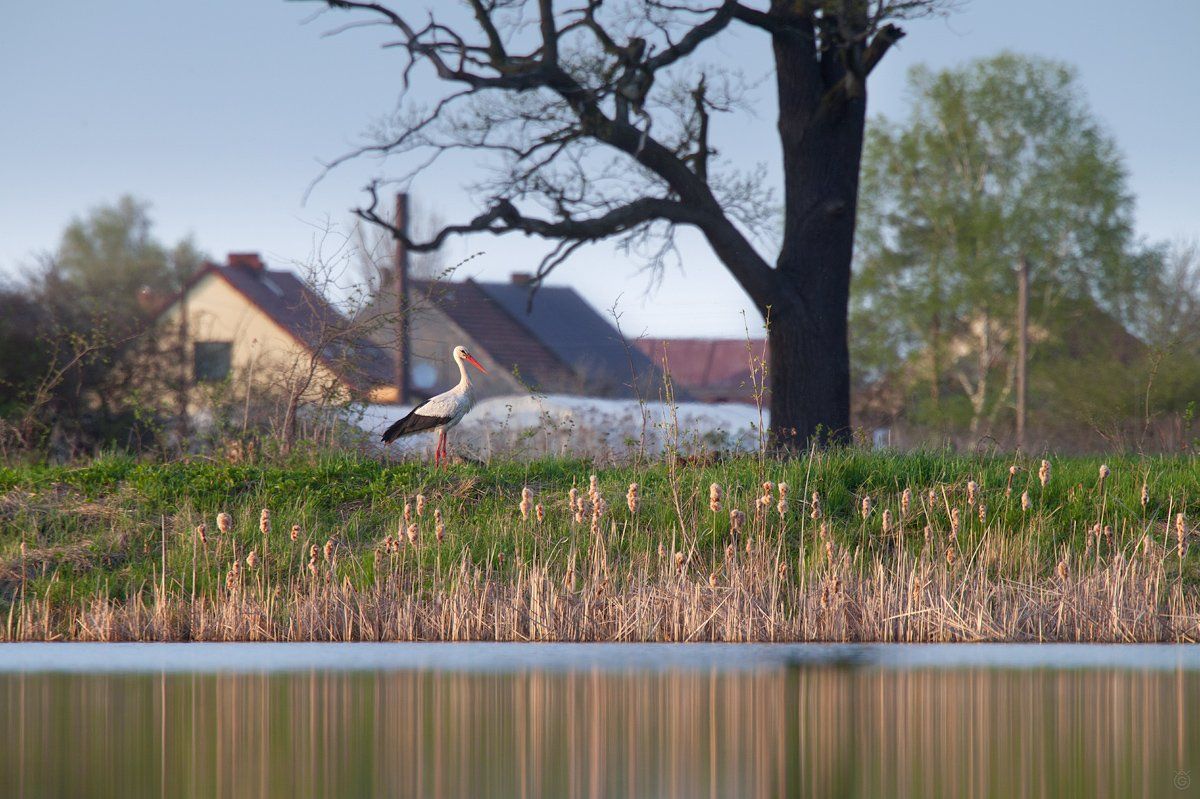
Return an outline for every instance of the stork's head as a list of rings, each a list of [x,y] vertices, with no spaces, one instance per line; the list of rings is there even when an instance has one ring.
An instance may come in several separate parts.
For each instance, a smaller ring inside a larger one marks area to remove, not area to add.
[[[473,365],[486,375],[488,371],[469,353],[465,347],[459,345],[454,348],[453,352],[453,356],[456,361],[461,362],[465,361]]]

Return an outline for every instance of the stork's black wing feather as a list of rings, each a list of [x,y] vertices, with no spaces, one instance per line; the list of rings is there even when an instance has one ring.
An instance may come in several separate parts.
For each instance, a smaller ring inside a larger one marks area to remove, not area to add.
[[[410,413],[387,428],[382,437],[383,443],[390,443],[402,436],[432,429],[442,425],[449,421],[452,417],[422,415],[420,412],[424,406],[417,406]]]

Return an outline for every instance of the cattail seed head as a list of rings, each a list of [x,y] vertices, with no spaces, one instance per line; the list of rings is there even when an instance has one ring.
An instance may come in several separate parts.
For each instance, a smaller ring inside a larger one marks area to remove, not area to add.
[[[709,508],[711,512],[716,513],[720,512],[722,508],[722,500],[724,493],[722,488],[718,483],[714,482],[709,486]]]
[[[948,567],[953,568],[957,560],[956,550],[952,547],[948,547],[946,551],[945,559]]]
[[[1014,464],[1009,466],[1008,472],[1011,477],[1015,477],[1018,471],[1018,467]]]
[[[536,520],[539,524],[543,522],[545,517],[545,511],[544,507],[542,503],[537,503],[535,506],[535,516]]]
[[[638,511],[640,496],[638,483],[632,482],[629,486],[626,496],[626,500],[628,509],[631,514],[636,514]]]
[[[789,488],[788,484],[785,482],[779,482],[777,485],[777,490],[780,498],[784,498],[788,495]]]
[[[217,523],[218,529],[222,534],[226,534],[230,532],[232,528],[232,518],[229,513],[222,512],[217,515]]]
[[[717,587],[718,581],[717,574],[714,570],[714,572],[710,572],[709,579],[709,585],[713,588]]]
[[[1175,521],[1175,526],[1177,541],[1177,550],[1179,558],[1184,557],[1186,550],[1187,533],[1185,515],[1181,512],[1176,514]]]
[[[810,517],[815,520],[822,518],[822,511],[819,493],[814,491],[812,494]]]
[[[926,524],[923,529],[924,541],[926,548],[930,547],[932,543],[932,529],[931,525]]]
[[[414,523],[412,523],[407,526],[406,533],[409,543],[414,545],[417,543],[419,532],[418,526]]]
[[[327,562],[333,559],[335,544],[334,540],[330,538],[325,543],[322,551],[324,558]]]
[[[900,508],[902,517],[907,517],[910,511],[912,499],[912,493],[911,489],[906,487],[901,494],[901,499]]]
[[[1065,559],[1058,562],[1056,569],[1056,575],[1061,582],[1067,582],[1069,578],[1069,569]]]
[[[257,566],[258,558],[255,550],[251,550],[249,554],[246,557],[246,564],[249,569],[253,569]]]
[[[788,512],[789,504],[785,493],[782,493],[779,499],[776,506],[779,517],[780,516],[781,520],[785,518]]]
[[[950,537],[951,541],[956,541],[960,526],[960,513],[958,508],[952,508],[950,517],[951,523]]]
[[[528,486],[524,486],[521,492],[521,500],[519,504],[519,509],[523,520],[528,520],[529,515],[532,508],[532,491]]]
[[[309,550],[309,555],[311,560],[316,560],[319,554],[320,554],[320,550],[316,544],[311,544]]]
[[[978,516],[980,523],[986,525],[987,519],[987,508],[986,504],[981,503],[978,508]]]
[[[822,522],[819,528],[819,537],[823,544],[825,549],[827,560],[832,563],[835,556],[835,544],[829,532],[828,523]]]
[[[666,557],[666,550],[664,545],[660,542],[657,546],[656,553],[657,551],[657,556],[660,560]]]
[[[678,572],[682,573],[684,569],[685,559],[685,554],[681,551],[676,551],[674,554],[674,559],[675,567]]]
[[[1149,499],[1149,495],[1148,486],[1146,482],[1144,482],[1141,488],[1140,503],[1143,508],[1147,507]]]
[[[863,496],[861,503],[861,515],[864,520],[868,518],[872,510],[873,504],[870,495]]]
[[[937,494],[935,489],[930,489],[927,494],[928,504],[931,509],[936,505],[937,501]]]
[[[978,485],[973,479],[967,483],[967,502],[969,507],[974,507],[976,503],[978,490]]]
[[[435,538],[439,543],[443,541],[445,536],[445,527],[442,514],[440,508],[435,508],[434,512],[435,532]],[[541,504],[538,505],[539,513],[539,522],[540,518]]]
[[[294,542],[297,541],[301,531],[300,525],[294,523],[290,530],[290,540]]]
[[[317,561],[315,557],[309,559],[307,566],[308,571],[314,578],[317,576],[318,568]]]
[[[1109,476],[1110,474],[1110,469],[1106,464],[1102,464],[1099,468],[1099,480],[1102,485]]]
[[[415,498],[415,510],[417,517],[422,517],[426,503],[426,500],[423,494],[417,494]]]
[[[1029,511],[1032,507],[1032,503],[1028,490],[1022,492],[1021,499],[1021,507],[1023,511]]]
[[[269,509],[263,508],[260,514],[260,530],[263,535],[269,534],[271,526],[270,513]]]
[[[1042,487],[1045,488],[1049,482],[1051,474],[1051,465],[1048,460],[1042,459],[1039,471],[1039,480]]]
[[[891,534],[893,527],[893,519],[891,509],[885,509],[882,514],[881,525],[882,523],[882,530],[884,534]]]
[[[730,512],[730,519],[731,533],[736,534],[742,530],[746,517],[744,513],[737,509],[732,509]]]
[[[410,501],[406,500],[403,507],[403,518],[406,526],[412,522],[413,513],[412,504]]]
[[[206,536],[207,528],[206,524],[202,522],[196,528],[196,533],[199,541],[203,546],[206,542]]]

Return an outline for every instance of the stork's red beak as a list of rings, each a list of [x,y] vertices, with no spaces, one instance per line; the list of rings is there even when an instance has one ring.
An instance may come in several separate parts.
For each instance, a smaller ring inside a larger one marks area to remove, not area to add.
[[[487,374],[487,370],[473,357],[470,354],[464,353],[463,358],[481,371],[485,374]]]

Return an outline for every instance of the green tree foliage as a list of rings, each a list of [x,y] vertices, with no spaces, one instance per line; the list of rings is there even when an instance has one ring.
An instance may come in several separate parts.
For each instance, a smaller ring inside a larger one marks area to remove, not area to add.
[[[969,424],[978,433],[1010,407],[1015,348],[1016,266],[1023,256],[1031,269],[1031,326],[1035,342],[1061,338],[1061,323],[1113,322],[1121,334],[1137,319],[1162,259],[1138,246],[1132,229],[1133,201],[1117,146],[1088,109],[1072,67],[1051,60],[1005,53],[941,72],[918,66],[910,72],[911,115],[902,122],[877,117],[870,126],[865,150],[853,300],[853,342],[860,386],[886,378],[903,384],[924,417]]]
[[[152,416],[161,397],[161,379],[176,370],[145,369],[145,354],[155,351],[156,343],[148,333],[158,304],[179,289],[203,258],[188,239],[169,249],[154,237],[147,204],[124,196],[112,205],[99,207],[68,225],[55,252],[43,256],[24,278],[0,291],[0,351],[13,354],[0,368],[0,383],[5,401],[0,411],[7,418],[9,435],[21,446],[53,444],[66,451],[103,445],[127,445]]]

